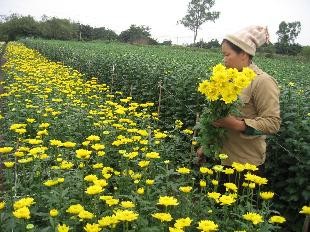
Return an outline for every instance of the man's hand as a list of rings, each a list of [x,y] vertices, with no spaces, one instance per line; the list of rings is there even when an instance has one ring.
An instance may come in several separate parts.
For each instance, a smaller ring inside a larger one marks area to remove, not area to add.
[[[219,119],[212,123],[213,126],[218,127],[229,129],[230,129],[241,132],[245,131],[246,127],[246,125],[244,121],[240,118],[239,118],[232,116],[227,116],[227,117]]]

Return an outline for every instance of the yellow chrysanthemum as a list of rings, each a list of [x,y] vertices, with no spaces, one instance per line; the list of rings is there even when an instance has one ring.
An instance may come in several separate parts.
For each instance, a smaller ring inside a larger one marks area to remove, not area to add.
[[[285,222],[286,220],[284,217],[275,215],[276,216],[272,216],[269,220],[270,223],[276,223],[281,224]]]
[[[95,217],[95,215],[88,211],[84,210],[83,210],[79,212],[78,217],[82,219],[93,219],[91,218]]]
[[[226,191],[232,190],[233,192],[237,192],[238,190],[238,186],[237,188],[236,184],[232,183],[224,183],[225,188],[226,186]]]
[[[131,201],[123,201],[119,204],[124,208],[134,208],[135,206],[135,204]]]
[[[4,164],[6,168],[12,168],[15,164],[15,162],[3,162],[3,164]]]
[[[16,218],[25,219],[30,219],[30,211],[28,207],[23,207],[19,208],[14,211],[13,210],[13,214]]]
[[[221,160],[224,160],[228,158],[228,155],[223,153],[222,153],[218,155]]]
[[[226,103],[224,104],[230,104],[234,102],[238,99],[238,96],[243,88],[247,87],[256,75],[254,71],[249,68],[244,68],[240,73],[236,69],[228,68],[221,64],[219,64],[213,67],[213,72],[209,80],[205,80],[199,84],[198,88],[198,92],[202,93],[210,101],[215,101],[220,99]]]
[[[119,199],[116,199],[113,198],[105,200],[106,204],[110,206],[113,206],[118,204],[119,203]]]
[[[262,216],[259,214],[251,212],[247,212],[247,213],[243,215],[243,218],[246,220],[250,221],[255,225],[263,222],[264,221]]]
[[[142,168],[147,167],[150,163],[150,161],[142,160],[144,161],[139,161],[138,165]]]
[[[174,225],[175,228],[179,228],[179,229],[190,226],[192,221],[189,217],[185,217],[187,218],[181,218],[177,219]]]
[[[98,179],[99,178],[95,175],[91,174],[92,175],[88,175],[84,177],[84,180],[90,182],[92,182]]]
[[[180,228],[169,227],[169,232],[184,232],[184,230]]]
[[[218,199],[221,205],[229,205],[233,204],[236,200],[232,195],[223,195]]]
[[[267,184],[268,180],[266,178],[260,177],[256,175],[249,173],[248,173],[244,175],[245,179],[245,180],[250,181],[254,183],[259,185],[263,185]]]
[[[106,227],[111,226],[109,227],[114,227],[119,221],[115,215],[111,215],[113,216],[107,216],[103,217],[99,220],[98,221],[98,222],[101,227]]]
[[[102,186],[98,185],[93,185],[91,186],[90,186],[86,189],[85,193],[89,194],[87,195],[93,195],[98,194],[102,192],[103,192],[103,190]]]
[[[10,153],[13,149],[13,147],[0,147],[0,153],[4,153],[2,154],[6,153]]]
[[[34,199],[35,198],[27,197],[26,198],[22,198],[19,200],[15,202],[14,201],[13,207],[15,210],[20,208],[32,206],[30,205],[35,204]]]
[[[85,209],[84,208],[83,206],[79,204],[74,204],[76,205],[72,205],[65,211],[68,213],[74,214],[78,214]]]
[[[170,213],[155,213],[150,215],[153,215],[151,216],[161,221],[162,222],[168,222],[172,220],[173,219]]]
[[[96,223],[91,224],[87,223],[85,227],[84,225],[84,230],[87,232],[97,232],[101,231],[102,228],[101,228],[99,224],[94,224]]]
[[[93,149],[97,151],[102,150],[105,148],[105,145],[101,144],[95,144],[91,146]]]
[[[232,167],[238,172],[242,172],[245,168],[245,166],[243,164],[235,162],[233,162]]]
[[[234,169],[230,168],[226,168],[223,170],[223,174],[224,173],[227,175],[232,175],[234,173]]]
[[[51,209],[49,213],[51,217],[55,217],[59,215],[57,214],[59,214],[57,209],[52,209],[52,211]]]
[[[155,180],[148,179],[144,182],[148,185],[153,185],[155,181]]]
[[[189,174],[191,170],[185,167],[181,167],[176,170],[176,171],[181,174]]]
[[[77,150],[76,151],[76,157],[82,159],[89,159],[92,152],[84,149],[79,149]]]
[[[139,214],[134,212],[135,211],[127,210],[116,210],[114,213],[118,221],[126,221],[130,222],[138,219]]]
[[[5,206],[5,202],[3,201],[1,202],[0,203],[0,210],[2,210]]]
[[[167,196],[160,196],[159,200],[157,204],[159,205],[170,206],[175,206],[179,204],[177,199],[173,197]]]
[[[204,232],[207,232],[218,231],[218,225],[212,221],[210,220],[202,220],[198,222],[198,226],[197,228]]]
[[[76,143],[68,141],[63,143],[62,142],[62,146],[68,148],[72,148],[76,146]]]
[[[141,187],[137,189],[137,193],[141,195],[143,195],[145,190],[143,189],[145,188]]]
[[[206,167],[200,167],[200,171],[202,174],[206,174],[211,175],[213,174],[213,170],[210,169]]]
[[[182,192],[187,193],[191,192],[192,188],[191,186],[183,186],[179,187],[179,190]]]
[[[152,159],[156,159],[160,158],[160,154],[157,152],[148,152],[150,153],[146,153],[145,157],[146,155],[146,158]]]
[[[57,232],[69,232],[70,228],[70,227],[65,224],[60,225],[62,224],[58,224],[57,227]]]
[[[274,194],[274,192],[260,192],[260,197],[264,200],[268,200],[273,198]]]
[[[202,188],[206,187],[206,183],[207,184],[205,180],[200,180],[199,184],[201,188],[202,186]]]
[[[207,197],[213,199],[217,202],[219,202],[219,197],[220,199],[221,194],[217,192],[208,192],[207,196],[209,196]]]
[[[310,206],[303,206],[301,211],[299,213],[303,214],[310,215]]]
[[[100,141],[100,137],[95,135],[91,135],[86,138],[88,141]]]

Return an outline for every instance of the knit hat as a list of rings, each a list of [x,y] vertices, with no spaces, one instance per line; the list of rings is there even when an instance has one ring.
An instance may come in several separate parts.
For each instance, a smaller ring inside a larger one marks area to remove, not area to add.
[[[269,36],[268,32],[267,27],[257,26],[250,26],[248,27],[243,29],[233,34],[229,34],[224,37],[224,38],[240,48],[247,53],[253,56],[255,55],[256,49],[266,43],[269,43]]]

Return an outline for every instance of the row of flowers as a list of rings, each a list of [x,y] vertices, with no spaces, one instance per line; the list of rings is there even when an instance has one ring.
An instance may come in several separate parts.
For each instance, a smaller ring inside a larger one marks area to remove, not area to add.
[[[0,156],[4,166],[2,175],[3,183],[0,204],[1,230],[6,231],[17,230],[48,231],[149,231],[217,231],[270,231],[280,229],[280,224],[285,223],[285,218],[272,210],[272,199],[276,194],[268,189],[268,179],[254,175],[256,167],[252,165],[234,164],[232,168],[209,164],[199,167],[193,165],[192,151],[177,150],[179,141],[195,144],[192,137],[193,130],[184,127],[178,119],[170,132],[159,130],[157,126],[158,119],[156,113],[152,111],[154,104],[149,102],[140,104],[116,91],[112,93],[107,85],[98,82],[95,77],[85,82],[83,74],[61,64],[49,61],[35,51],[20,44],[11,43],[7,48],[6,57],[7,61],[3,68],[6,74],[4,85],[5,93],[0,95],[0,100],[6,104],[0,115],[4,139],[0,145]],[[224,183],[220,181],[222,175],[227,175],[230,181]],[[305,206],[300,212],[309,215],[309,207]],[[226,155],[221,153],[220,158],[225,159]]]

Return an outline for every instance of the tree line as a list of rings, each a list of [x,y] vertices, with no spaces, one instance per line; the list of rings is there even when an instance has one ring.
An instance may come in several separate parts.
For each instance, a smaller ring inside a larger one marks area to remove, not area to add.
[[[14,14],[8,16],[2,16],[0,20],[0,41],[14,41],[26,37],[50,39],[63,40],[81,40],[83,41],[100,40],[116,41],[132,43],[140,43],[155,44],[158,42],[151,38],[150,28],[146,26],[141,26],[131,25],[129,29],[122,31],[119,35],[112,30],[104,27],[99,27],[97,28],[68,20],[55,17],[42,16],[41,20],[35,20],[31,15],[25,16]]]

